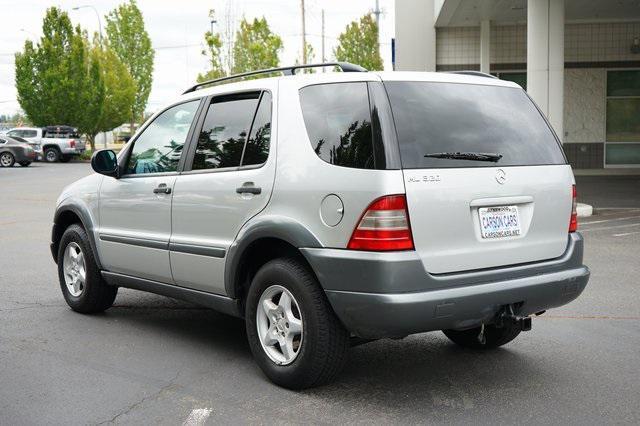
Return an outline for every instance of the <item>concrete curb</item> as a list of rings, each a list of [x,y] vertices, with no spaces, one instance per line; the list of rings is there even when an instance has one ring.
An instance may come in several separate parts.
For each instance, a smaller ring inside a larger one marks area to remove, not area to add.
[[[587,217],[592,216],[593,212],[593,207],[590,205],[582,203],[578,203],[577,206],[577,216],[580,217]]]

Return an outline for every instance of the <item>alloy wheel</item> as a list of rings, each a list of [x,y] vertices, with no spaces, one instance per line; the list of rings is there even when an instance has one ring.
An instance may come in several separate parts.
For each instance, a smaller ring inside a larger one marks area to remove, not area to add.
[[[4,167],[10,167],[13,163],[13,158],[11,154],[7,153],[3,153],[0,157],[0,165]]]
[[[272,285],[263,292],[260,298],[256,314],[256,324],[259,338],[263,349],[272,361],[279,365],[287,365],[293,362],[301,351],[303,335],[303,324],[301,311],[298,303],[291,293],[285,288],[279,285]]]
[[[86,266],[83,252],[79,245],[75,241],[68,244],[65,250],[63,260],[63,268],[66,287],[70,294],[75,297],[79,297],[82,293],[84,291],[86,279]]]

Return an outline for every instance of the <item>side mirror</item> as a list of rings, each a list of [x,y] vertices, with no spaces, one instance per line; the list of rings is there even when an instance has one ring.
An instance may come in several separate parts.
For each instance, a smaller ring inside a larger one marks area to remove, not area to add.
[[[119,176],[119,170],[117,161],[117,157],[114,151],[105,149],[97,151],[92,155],[91,161],[91,165],[94,171],[97,173],[116,178],[120,177]]]

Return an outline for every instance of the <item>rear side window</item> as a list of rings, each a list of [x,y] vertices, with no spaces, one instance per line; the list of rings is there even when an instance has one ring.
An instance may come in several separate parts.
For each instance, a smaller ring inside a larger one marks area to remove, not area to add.
[[[381,152],[374,149],[374,132],[372,128],[372,122],[367,83],[363,82],[352,82],[315,85],[300,89],[300,98],[305,125],[313,149],[320,158],[331,164],[345,167],[367,169],[385,168],[384,151],[380,155],[380,160],[376,162],[376,151]]]
[[[226,96],[214,98],[208,109],[201,131],[200,131],[192,168],[194,170],[236,167],[240,165],[245,144],[260,97],[260,92],[256,92],[232,97]]]
[[[403,168],[485,167],[566,164],[566,160],[552,131],[535,106],[522,89],[496,86],[429,82],[386,82],[385,86],[389,96],[397,131],[401,160]],[[427,154],[452,153],[456,152],[490,153],[503,155],[499,162],[476,161],[423,157]]]

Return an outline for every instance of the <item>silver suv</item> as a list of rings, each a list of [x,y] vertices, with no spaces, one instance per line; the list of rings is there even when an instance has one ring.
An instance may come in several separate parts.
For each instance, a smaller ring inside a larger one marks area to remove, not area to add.
[[[548,122],[520,86],[478,73],[441,73],[367,72],[356,65],[339,63],[344,72],[296,73],[297,67],[267,70],[283,76],[234,82],[224,79],[195,86],[150,118],[118,155],[108,150],[95,153],[91,163],[96,173],[67,187],[57,201],[51,247],[64,297],[73,310],[83,313],[101,312],[112,305],[119,287],[133,288],[193,302],[245,319],[248,340],[257,363],[273,383],[298,390],[328,382],[341,372],[349,345],[381,338],[400,338],[413,333],[440,330],[455,343],[468,348],[489,349],[503,345],[531,326],[531,316],[572,301],[584,290],[590,273],[583,263],[583,238],[576,230],[576,193],[572,171]]]

